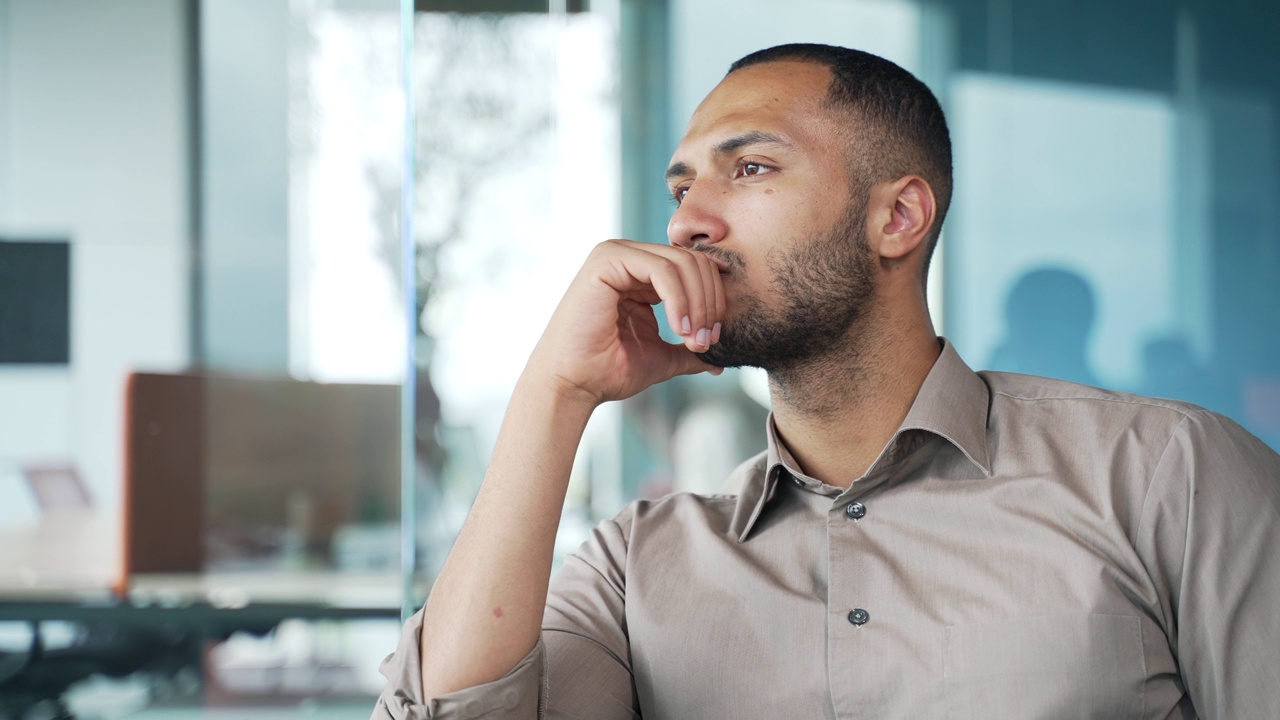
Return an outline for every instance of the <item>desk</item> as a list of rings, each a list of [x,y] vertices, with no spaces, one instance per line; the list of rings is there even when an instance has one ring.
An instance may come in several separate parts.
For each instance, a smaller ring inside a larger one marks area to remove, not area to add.
[[[0,528],[0,622],[22,622],[34,627],[32,646],[15,652],[0,652],[0,717],[20,716],[41,701],[58,707],[69,686],[94,674],[122,678],[141,671],[172,674],[184,668],[200,668],[209,645],[241,632],[263,637],[285,620],[400,619],[401,587],[399,572],[391,571],[272,570],[190,574],[145,574],[122,578],[118,522],[83,509],[48,513],[37,521]],[[40,643],[39,624],[56,621],[74,623],[80,632],[72,646],[50,650]]]
[[[120,522],[117,518],[88,509],[52,510],[35,519],[9,526],[0,526],[0,599],[65,599],[69,598],[104,599],[121,589],[123,570]]]
[[[399,609],[383,607],[334,607],[305,603],[258,603],[236,608],[219,607],[203,602],[166,606],[142,605],[127,601],[95,602],[39,602],[0,600],[0,621],[23,621],[33,625],[32,645],[23,653],[0,654],[0,716],[22,717],[41,702],[51,702],[63,718],[72,718],[61,698],[72,684],[96,674],[119,679],[144,670],[171,676],[185,668],[200,668],[207,643],[222,641],[239,632],[265,636],[284,620],[292,619],[316,620],[399,619]],[[39,623],[58,620],[77,623],[84,631],[76,643],[67,649],[47,650],[40,640]]]
[[[119,677],[141,670],[168,670],[200,664],[206,644],[242,632],[264,635],[287,619],[320,620],[399,619],[403,584],[397,566],[380,572],[303,569],[291,563],[389,565],[397,555],[400,489],[399,388],[391,385],[353,385],[214,375],[133,373],[126,386],[123,492],[120,513],[96,514],[90,507],[60,510],[19,526],[0,527],[0,619],[31,624],[65,620],[84,630],[73,647],[49,650],[34,643],[26,652],[0,653],[0,717],[7,706],[21,710],[36,701],[59,698],[71,682],[95,673]],[[344,552],[340,537],[385,539],[389,528],[390,542],[356,545],[390,552]],[[232,566],[254,565],[255,571],[207,572]]]
[[[232,608],[253,603],[295,604],[304,603],[335,607],[400,608],[403,587],[399,570],[365,570],[295,569],[279,566],[248,570],[189,573],[135,573],[125,576],[119,519],[87,509],[68,509],[46,513],[41,518],[12,526],[0,526],[0,601],[103,601],[125,599],[144,605],[169,605],[204,602],[220,608]]]

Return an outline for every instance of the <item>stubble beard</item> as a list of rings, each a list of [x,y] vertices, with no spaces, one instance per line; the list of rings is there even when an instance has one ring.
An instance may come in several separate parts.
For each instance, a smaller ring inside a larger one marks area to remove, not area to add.
[[[875,298],[875,262],[867,242],[864,202],[850,201],[843,216],[826,235],[766,258],[770,292],[780,303],[772,308],[754,293],[738,296],[733,321],[723,326],[719,342],[697,356],[705,362],[722,367],[758,367],[768,371],[773,380],[785,383],[787,377],[835,355],[843,356],[842,366],[855,359],[848,354],[858,352],[860,338]],[[739,258],[736,266],[735,272],[743,267]]]

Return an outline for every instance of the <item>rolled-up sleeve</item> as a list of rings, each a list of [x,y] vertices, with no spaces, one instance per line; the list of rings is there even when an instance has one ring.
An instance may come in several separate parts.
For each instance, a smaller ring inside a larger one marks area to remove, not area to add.
[[[423,696],[421,660],[422,609],[406,622],[397,649],[383,661],[380,670],[388,681],[376,704],[371,720],[416,720],[458,718],[529,720],[542,717],[540,701],[543,692],[545,659],[544,646],[540,639],[531,651],[504,676],[492,682],[439,696],[427,702]]]
[[[479,719],[535,720],[552,719],[628,720],[638,717],[625,620],[625,571],[627,542],[624,527],[629,526],[630,506],[617,520],[603,522],[578,552],[570,556],[551,584],[541,637],[531,652],[499,680],[427,700],[423,697],[421,659],[422,609],[405,623],[397,649],[380,665],[387,682],[370,720]]]

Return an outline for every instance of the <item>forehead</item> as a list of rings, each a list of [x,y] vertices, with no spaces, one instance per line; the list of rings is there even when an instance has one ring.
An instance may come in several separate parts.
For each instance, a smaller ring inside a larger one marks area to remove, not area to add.
[[[838,142],[839,125],[833,113],[823,106],[831,79],[830,71],[820,64],[796,61],[780,61],[746,67],[730,74],[705,98],[694,113],[676,155],[696,153],[700,146],[714,146],[721,138],[747,132],[766,132],[783,135],[799,146],[828,146]]]

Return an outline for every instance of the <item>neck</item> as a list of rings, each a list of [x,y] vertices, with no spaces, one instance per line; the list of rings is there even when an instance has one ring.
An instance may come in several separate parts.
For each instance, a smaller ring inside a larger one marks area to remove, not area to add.
[[[925,310],[923,323],[917,321],[905,324],[886,321],[864,323],[850,330],[831,351],[792,366],[773,370],[770,374],[771,401],[778,434],[804,473],[833,486],[846,487],[865,473],[903,422],[923,382],[940,354],[940,345]]]

